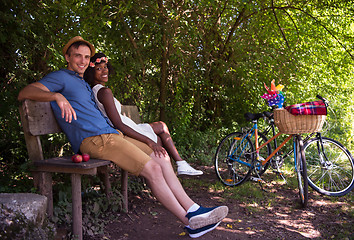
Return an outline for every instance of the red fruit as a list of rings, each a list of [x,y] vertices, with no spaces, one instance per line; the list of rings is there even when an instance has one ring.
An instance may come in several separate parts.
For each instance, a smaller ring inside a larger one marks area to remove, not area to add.
[[[90,157],[90,155],[85,153],[83,153],[82,156],[82,161],[85,162],[89,161]]]
[[[76,154],[72,156],[72,160],[74,163],[78,163],[82,162],[83,159],[81,155],[80,154]]]

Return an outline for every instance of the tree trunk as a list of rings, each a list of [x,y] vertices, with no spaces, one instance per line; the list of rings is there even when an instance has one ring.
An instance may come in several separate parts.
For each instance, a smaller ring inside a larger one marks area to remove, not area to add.
[[[160,120],[165,122],[167,121],[166,112],[167,89],[168,67],[168,42],[166,34],[166,21],[167,23],[164,13],[165,13],[164,9],[163,2],[162,0],[159,0],[158,3],[160,11],[161,17],[160,16],[161,21],[161,25],[162,45],[163,46],[161,56],[161,69],[160,90],[159,102],[160,106],[160,114],[159,118]]]

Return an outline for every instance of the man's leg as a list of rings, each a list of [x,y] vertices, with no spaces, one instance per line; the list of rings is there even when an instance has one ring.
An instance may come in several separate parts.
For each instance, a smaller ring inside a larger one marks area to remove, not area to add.
[[[162,168],[159,164],[152,160],[145,164],[145,166],[140,174],[142,176],[147,180],[150,187],[154,195],[157,199],[160,202],[186,225],[190,223],[189,222],[186,216],[187,212],[182,206],[177,199],[169,186],[166,181],[163,173]],[[191,202],[190,207],[195,203]]]
[[[148,179],[150,186],[154,194],[161,203],[172,212],[187,226],[189,226],[194,229],[206,227],[206,229],[200,229],[197,235],[204,234],[218,225],[215,224],[219,222],[227,215],[228,209],[226,206],[211,208],[203,208],[198,205],[192,200],[190,198],[185,191],[174,173],[172,166],[168,157],[157,157],[153,152],[150,156],[153,160],[146,164],[147,168],[142,171],[141,175],[147,179],[151,178],[156,180],[151,182]],[[150,169],[151,165],[155,165],[153,170]],[[151,174],[151,176],[147,177],[145,176]],[[182,206],[183,212],[181,209]]]
[[[196,202],[192,201],[183,188],[180,182],[176,176],[172,166],[171,163],[170,159],[168,156],[158,157],[153,152],[150,156],[154,162],[156,162],[161,168],[164,180],[165,180],[168,186],[177,200],[184,209],[186,211]]]

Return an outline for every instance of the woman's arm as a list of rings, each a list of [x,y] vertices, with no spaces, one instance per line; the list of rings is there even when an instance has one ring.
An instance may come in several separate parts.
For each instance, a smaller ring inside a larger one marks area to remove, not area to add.
[[[157,144],[149,138],[137,132],[128,126],[123,123],[114,102],[114,98],[111,90],[110,89],[105,87],[106,88],[102,88],[98,91],[97,96],[98,100],[102,103],[107,114],[107,115],[111,121],[115,128],[120,130],[126,135],[137,140],[145,143],[151,148],[152,148],[155,153],[159,155],[161,153],[164,155],[168,154],[167,153],[163,147]]]
[[[77,119],[76,114],[74,110],[71,105],[63,95],[59,93],[49,91],[47,87],[42,84],[38,82],[37,82],[30,84],[23,88],[20,92],[18,96],[18,101],[22,101],[25,99],[30,99],[30,100],[46,102],[52,101],[56,101],[60,109],[61,109],[62,117],[63,118],[65,117],[66,121],[70,123],[72,120],[72,118]]]

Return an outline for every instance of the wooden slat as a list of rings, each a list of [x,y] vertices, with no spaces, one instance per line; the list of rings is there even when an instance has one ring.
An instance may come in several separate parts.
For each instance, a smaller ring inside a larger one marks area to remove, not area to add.
[[[25,114],[25,116],[28,122],[28,130],[33,136],[42,135],[61,132],[61,130],[55,118],[51,107],[50,102],[39,102],[26,99],[23,103],[23,107]]]
[[[63,167],[59,167],[49,166],[51,165],[45,166],[38,166],[36,170],[37,171],[41,172],[54,173],[66,173],[71,174],[90,175],[96,175],[97,173],[97,168],[84,169],[80,168],[73,168]]]
[[[135,105],[122,105],[122,114],[129,117],[130,118],[136,123],[141,123],[141,116],[140,118],[138,107]]]
[[[96,175],[97,171],[97,168],[109,165],[111,162],[106,160],[90,159],[88,162],[74,163],[71,161],[70,157],[59,157],[55,158],[49,159],[34,162],[34,164],[37,168],[36,167],[36,171],[50,172],[65,173],[86,174],[87,175]]]
[[[76,163],[72,162],[70,155],[65,157],[58,157],[34,162],[35,167],[36,166],[45,166],[62,167],[71,168],[84,169],[88,169],[95,168],[107,165],[109,165],[111,162],[107,160],[91,159],[87,162]]]

